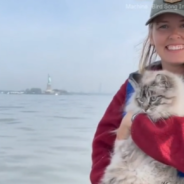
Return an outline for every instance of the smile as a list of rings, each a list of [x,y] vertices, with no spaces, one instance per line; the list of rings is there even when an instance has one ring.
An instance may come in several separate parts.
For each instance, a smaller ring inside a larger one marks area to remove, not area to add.
[[[168,50],[180,50],[184,49],[184,45],[170,45],[166,47]]]

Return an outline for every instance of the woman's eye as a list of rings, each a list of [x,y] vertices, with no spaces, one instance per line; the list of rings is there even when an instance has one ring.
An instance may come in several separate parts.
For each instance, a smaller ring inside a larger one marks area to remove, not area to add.
[[[168,25],[162,25],[160,26],[158,27],[162,29],[167,29],[168,27]]]

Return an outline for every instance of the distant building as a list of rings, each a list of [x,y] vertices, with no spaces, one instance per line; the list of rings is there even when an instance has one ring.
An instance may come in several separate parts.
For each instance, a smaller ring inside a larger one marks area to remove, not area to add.
[[[31,89],[26,89],[24,93],[27,94],[42,94],[42,90],[39,88],[29,88]]]

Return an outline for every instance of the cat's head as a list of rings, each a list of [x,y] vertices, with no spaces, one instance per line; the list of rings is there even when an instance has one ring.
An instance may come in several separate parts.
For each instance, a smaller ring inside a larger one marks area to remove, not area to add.
[[[169,72],[165,71],[147,71],[141,76],[143,77],[140,77],[135,89],[135,92],[133,96],[133,102],[136,107],[136,109],[138,109],[143,112],[146,113],[152,117],[156,116],[156,118],[164,116],[162,114],[167,112],[167,108],[172,105],[174,101],[177,94],[176,91],[177,82],[175,77],[174,76],[174,75]]]

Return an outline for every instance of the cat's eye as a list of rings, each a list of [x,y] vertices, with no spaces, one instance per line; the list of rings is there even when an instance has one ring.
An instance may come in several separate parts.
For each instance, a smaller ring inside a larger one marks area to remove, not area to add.
[[[154,101],[158,98],[156,96],[152,96],[151,99],[151,101]]]

